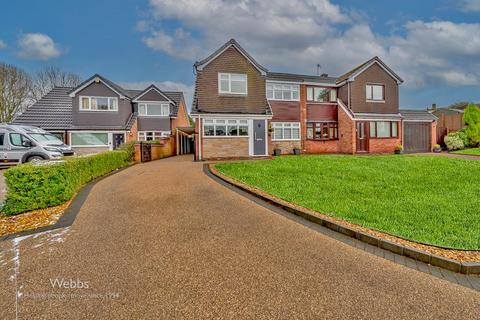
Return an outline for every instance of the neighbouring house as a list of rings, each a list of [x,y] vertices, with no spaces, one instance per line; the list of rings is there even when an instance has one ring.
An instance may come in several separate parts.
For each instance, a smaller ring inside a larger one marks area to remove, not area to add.
[[[411,152],[430,152],[436,141],[436,117],[425,110],[399,110],[399,85],[404,81],[380,59],[376,56],[339,77],[305,75],[271,72],[261,65],[232,38],[207,58],[194,64],[196,75],[195,91],[191,115],[195,120],[196,144],[196,158],[200,160],[220,158],[242,158],[268,156],[277,148],[284,154],[291,154],[296,149],[304,153],[393,153],[396,145],[405,145],[405,149]]]
[[[179,92],[162,91],[153,84],[143,90],[127,90],[100,75],[96,74],[76,87],[55,87],[41,99],[20,115],[15,118],[12,123],[36,126],[55,134],[65,142],[73,147],[77,154],[93,153],[115,149],[121,144],[127,141],[139,141],[156,140],[169,137],[176,137],[177,128],[190,126],[183,93]]]

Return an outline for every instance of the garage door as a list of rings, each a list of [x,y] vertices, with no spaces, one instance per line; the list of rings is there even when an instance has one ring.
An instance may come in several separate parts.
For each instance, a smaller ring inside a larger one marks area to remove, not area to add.
[[[417,152],[431,152],[431,122],[404,122],[404,151],[412,153]]]

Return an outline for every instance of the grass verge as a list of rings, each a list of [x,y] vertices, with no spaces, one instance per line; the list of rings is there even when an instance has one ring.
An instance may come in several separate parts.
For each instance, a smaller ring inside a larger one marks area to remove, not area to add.
[[[312,156],[282,157],[269,161],[216,164],[216,168],[222,173],[290,202],[367,227],[423,243],[460,249],[480,250],[480,190],[476,177],[480,176],[480,164],[475,161],[444,157],[418,156]]]

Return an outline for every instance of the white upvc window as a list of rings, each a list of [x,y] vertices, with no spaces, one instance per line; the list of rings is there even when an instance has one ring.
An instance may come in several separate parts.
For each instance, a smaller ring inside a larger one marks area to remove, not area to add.
[[[172,132],[168,131],[139,131],[138,134],[138,140],[141,141],[149,141],[158,140],[161,138],[165,138],[170,136]]]
[[[272,125],[273,129],[273,133],[272,140],[275,141],[289,141],[300,140],[300,123],[298,122],[273,122]]]
[[[268,83],[266,86],[267,99],[271,100],[290,101],[299,101],[299,85],[289,85],[277,83]]]
[[[218,73],[218,89],[220,94],[230,94],[247,95],[247,74],[223,73]]]
[[[105,132],[71,132],[70,142],[71,146],[78,147],[105,147],[109,145],[109,133]]]
[[[84,96],[80,96],[79,99],[80,103],[79,104],[79,111],[118,111],[118,99],[115,97],[104,97]]]
[[[248,120],[224,119],[203,119],[203,137],[248,137]]]
[[[337,98],[337,93],[335,88],[312,87],[307,87],[307,101],[310,102],[316,102],[325,103],[336,102]]]
[[[367,84],[366,87],[366,100],[372,102],[383,102],[385,99],[384,89],[384,85],[380,84]]]
[[[163,117],[168,117],[170,114],[170,108],[169,104],[165,103],[139,103],[138,106],[138,115],[141,116]]]

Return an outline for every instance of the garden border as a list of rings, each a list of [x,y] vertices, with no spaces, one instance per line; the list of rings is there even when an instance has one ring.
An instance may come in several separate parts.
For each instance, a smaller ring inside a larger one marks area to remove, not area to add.
[[[80,210],[87,198],[90,192],[94,188],[95,184],[108,177],[115,174],[127,169],[136,164],[137,163],[133,163],[121,168],[117,169],[108,173],[89,182],[83,186],[80,190],[71,200],[70,205],[66,208],[61,216],[55,224],[44,226],[37,228],[26,230],[19,232],[0,236],[0,241],[4,241],[11,240],[15,238],[30,235],[44,232],[67,227],[71,226],[74,222]]]
[[[254,187],[247,185],[225,175],[218,171],[214,166],[216,164],[205,164],[204,167],[211,174],[225,182],[233,186],[275,206],[301,217],[309,221],[363,242],[397,254],[401,255],[429,264],[452,271],[464,274],[480,274],[480,262],[463,262],[447,258],[421,250],[405,246],[355,229],[348,226],[339,224],[335,221],[316,215],[314,211],[308,210],[294,205],[286,201],[265,193]]]

